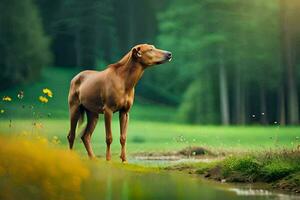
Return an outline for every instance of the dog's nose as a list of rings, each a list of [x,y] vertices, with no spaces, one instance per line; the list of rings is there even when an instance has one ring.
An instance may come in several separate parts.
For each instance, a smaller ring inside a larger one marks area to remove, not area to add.
[[[166,55],[168,59],[172,58],[172,53],[171,52],[167,52]]]

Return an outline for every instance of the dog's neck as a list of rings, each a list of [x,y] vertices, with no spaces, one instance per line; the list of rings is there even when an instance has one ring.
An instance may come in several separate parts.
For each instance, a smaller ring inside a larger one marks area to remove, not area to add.
[[[125,67],[125,81],[124,79],[125,86],[125,90],[128,91],[132,90],[136,85],[142,76],[144,71],[144,66],[141,64],[137,62],[132,59],[130,59],[129,63]]]
[[[131,52],[130,52],[126,55],[120,60],[117,68],[115,68],[117,72],[124,81],[125,89],[126,92],[128,92],[132,90],[136,85],[142,76],[145,68],[142,64],[138,62],[131,56]]]

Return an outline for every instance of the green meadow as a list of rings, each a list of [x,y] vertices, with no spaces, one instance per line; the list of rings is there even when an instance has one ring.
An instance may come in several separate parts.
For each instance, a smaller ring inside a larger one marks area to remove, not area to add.
[[[127,142],[128,154],[147,151],[155,152],[172,151],[181,149],[192,146],[199,146],[208,148],[213,151],[252,151],[289,148],[296,148],[299,143],[299,129],[296,127],[230,127],[205,126],[185,125],[173,123],[141,121],[132,119],[129,126]],[[69,124],[68,119],[61,119],[57,120],[51,119],[45,119],[39,120],[40,125],[34,126],[32,120],[18,119],[13,121],[10,128],[8,120],[2,120],[0,123],[2,133],[11,134],[16,134],[24,132],[36,134],[39,133],[51,139],[56,135],[63,145],[67,149],[67,141],[66,137],[68,132]],[[104,156],[105,150],[105,141],[104,122],[100,119],[93,135],[92,141],[96,154]],[[114,154],[119,153],[119,125],[116,119],[113,123],[113,136],[114,140],[112,146]],[[84,152],[84,149],[80,139],[80,131],[78,131],[75,145],[75,149]]]

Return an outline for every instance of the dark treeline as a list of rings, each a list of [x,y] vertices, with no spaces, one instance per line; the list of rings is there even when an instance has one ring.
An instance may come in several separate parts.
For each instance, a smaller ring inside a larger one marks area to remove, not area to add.
[[[138,87],[138,96],[145,100],[178,107],[177,119],[183,122],[209,124],[251,124],[255,123],[268,124],[299,124],[299,78],[300,55],[300,28],[298,24],[300,4],[299,0],[172,0],[68,0],[0,0],[0,43],[1,89],[6,88],[15,83],[21,84],[35,79],[39,74],[42,66],[75,67],[83,69],[101,69],[107,64],[116,61],[137,43],[151,43],[173,52],[174,59],[170,64],[158,67],[146,73]]]
[[[11,85],[7,80],[13,83],[24,82],[31,80],[39,74],[39,70],[41,66],[51,65],[62,67],[78,67],[91,69],[99,65],[103,66],[107,63],[115,62],[131,48],[134,44],[147,42],[152,43],[155,39],[158,33],[158,24],[156,20],[156,15],[162,4],[158,4],[159,0],[147,0],[143,1],[135,0],[89,0],[85,1],[77,0],[26,0],[19,2],[16,0],[0,0],[0,35],[1,67],[8,71],[1,75],[4,83],[1,87],[2,89]],[[27,61],[33,65],[25,66]],[[15,63],[12,62],[11,56],[14,57]],[[14,75],[15,71],[22,75]]]
[[[57,66],[90,68],[97,66],[98,62],[110,63],[115,61],[128,51],[133,45],[137,43],[154,41],[157,34],[158,23],[156,21],[156,14],[159,7],[156,6],[158,0],[146,0],[142,1],[136,0],[89,0],[85,1],[75,0],[56,0],[52,1],[48,0],[35,0],[39,6],[46,33],[53,38],[51,49],[55,56],[54,64]]]

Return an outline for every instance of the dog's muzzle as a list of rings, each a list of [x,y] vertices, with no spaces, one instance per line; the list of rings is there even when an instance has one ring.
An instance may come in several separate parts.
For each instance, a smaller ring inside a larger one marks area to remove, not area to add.
[[[165,58],[167,61],[171,61],[172,59],[172,53],[170,52],[166,52],[165,57]]]

